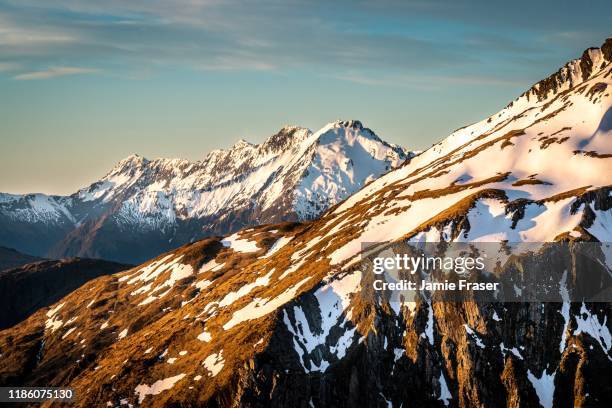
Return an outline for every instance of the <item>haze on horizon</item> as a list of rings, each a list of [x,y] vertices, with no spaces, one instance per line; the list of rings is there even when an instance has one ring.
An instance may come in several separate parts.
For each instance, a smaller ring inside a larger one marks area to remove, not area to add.
[[[285,1],[267,0],[260,2],[193,0],[144,1],[20,0],[0,0],[0,141],[0,192],[69,194],[103,176],[118,161],[134,152],[147,157],[181,157],[197,161],[212,149],[228,147],[241,138],[257,144],[288,123],[316,130],[335,119],[359,119],[385,140],[412,149],[424,149],[448,135],[454,129],[487,117],[588,47],[600,45],[609,34],[612,7],[608,1],[593,1],[581,7],[574,2],[550,1],[500,4],[484,1],[393,1],[361,2]]]

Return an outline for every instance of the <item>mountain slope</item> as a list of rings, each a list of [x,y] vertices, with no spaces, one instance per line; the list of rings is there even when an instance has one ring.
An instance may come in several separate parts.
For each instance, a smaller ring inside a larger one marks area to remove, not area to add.
[[[19,195],[0,193],[0,245],[14,248],[19,251],[45,257],[52,243],[61,241],[65,235],[74,228],[76,220],[67,208],[71,202],[70,198],[55,196],[49,196],[42,194],[35,194]]]
[[[136,155],[124,159],[103,178],[69,197],[50,197],[39,194],[22,196],[0,195],[0,225],[4,226],[0,235],[0,241],[37,254],[48,254],[52,257],[85,256],[123,261],[142,261],[170,249],[206,236],[233,232],[245,226],[289,220],[306,220],[315,218],[328,207],[337,203],[372,180],[399,165],[411,154],[396,146],[387,144],[358,121],[337,121],[314,133],[304,128],[286,127],[260,145],[253,145],[241,140],[229,150],[215,150],[198,162],[175,159],[148,160]]]
[[[459,131],[406,164],[371,183],[315,220],[250,228],[230,236],[208,238],[163,255],[129,271],[93,281],[0,336],[0,385],[72,385],[80,396],[76,406],[139,404],[146,406],[313,406],[603,406],[612,399],[612,344],[610,303],[570,303],[559,288],[559,303],[505,303],[439,302],[424,298],[405,299],[394,303],[383,297],[371,302],[362,245],[398,240],[426,241],[611,241],[612,224],[612,131],[610,124],[612,73],[612,39],[598,49],[592,49],[491,117]],[[599,272],[610,275],[610,259],[597,255]],[[574,280],[563,278],[565,291],[573,290]]]
[[[21,253],[11,248],[0,247],[0,271],[17,267],[33,262],[37,261],[41,261],[42,259],[37,257]]]
[[[0,272],[0,329],[4,329],[24,320],[37,310],[44,308],[54,303],[86,282],[97,277],[114,273],[127,269],[131,266],[99,260],[72,258],[60,260],[34,262],[14,268],[5,270]]]

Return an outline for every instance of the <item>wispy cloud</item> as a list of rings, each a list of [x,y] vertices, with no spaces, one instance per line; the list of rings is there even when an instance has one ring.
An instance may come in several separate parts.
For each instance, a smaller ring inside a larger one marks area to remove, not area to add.
[[[526,84],[526,80],[487,76],[463,75],[434,75],[412,74],[369,75],[353,72],[334,76],[338,79],[362,85],[372,86],[395,87],[403,87],[424,90],[434,90],[452,86],[521,86]]]
[[[31,24],[17,24],[11,19],[11,15],[5,15],[0,12],[0,44],[3,48],[18,47],[52,46],[76,41],[71,34],[65,32],[60,28],[53,29],[51,28],[44,28]],[[17,13],[15,17],[20,16]]]
[[[215,58],[209,62],[205,62],[195,67],[204,70],[230,71],[241,70],[266,71],[275,70],[277,66],[260,58],[255,55],[239,55],[231,56],[220,56]]]
[[[443,34],[433,38],[422,31],[411,29],[411,22],[420,18],[411,14],[414,9],[421,10],[421,5],[412,5],[407,9],[401,8],[398,15],[386,12],[374,19],[369,18],[370,9],[360,4],[349,7],[344,4],[329,4],[325,2],[278,1],[246,2],[238,0],[215,1],[176,0],[161,2],[139,1],[129,2],[113,0],[101,3],[75,0],[61,0],[52,3],[42,0],[9,0],[7,8],[0,5],[0,27],[8,27],[4,35],[0,28],[0,55],[20,57],[33,66],[47,65],[51,62],[59,60],[69,65],[96,63],[96,68],[108,63],[117,66],[177,66],[208,70],[256,71],[300,68],[322,72],[333,70],[341,71],[358,66],[373,69],[393,68],[403,70],[427,69],[476,62],[475,58],[461,46],[461,40]],[[343,18],[334,18],[339,11]]]
[[[99,72],[99,70],[90,68],[74,67],[68,67],[64,66],[62,67],[51,67],[45,70],[41,71],[37,71],[20,74],[15,76],[14,79],[19,80],[41,80],[64,76],[71,75],[85,74],[89,74]]]
[[[79,0],[0,0],[0,57],[4,60],[17,61],[33,72],[37,67],[57,64],[95,67],[111,74],[148,70],[154,75],[158,69],[188,68],[198,71],[285,71],[300,69],[316,75],[333,77],[352,70],[356,73],[350,81],[375,85],[396,85],[398,80],[384,77],[395,73],[406,73],[401,83],[410,84],[414,75],[439,74],[454,77],[447,81],[480,84],[482,75],[503,77],[507,75],[525,76],[534,69],[533,59],[547,66],[562,63],[577,50],[567,50],[568,35],[553,35],[560,25],[572,27],[571,38],[589,29],[589,36],[597,37],[597,31],[609,31],[605,13],[597,12],[606,7],[604,0],[593,0],[592,9],[568,13],[546,1],[535,2],[524,0],[531,11],[526,16],[522,7],[493,7],[485,0],[480,0],[470,7],[448,0],[416,1],[385,0],[378,2],[275,0],[252,2],[240,0],[198,0],[136,1],[112,0],[98,2]],[[19,75],[19,79],[41,79],[73,73],[50,70]],[[548,18],[543,21],[532,7],[543,8]],[[369,78],[369,73],[375,73],[375,79]],[[540,71],[531,79],[540,78]],[[570,19],[572,24],[560,23]]]
[[[13,62],[0,62],[0,72],[9,72],[17,70],[22,67],[21,66],[21,65],[17,63]]]

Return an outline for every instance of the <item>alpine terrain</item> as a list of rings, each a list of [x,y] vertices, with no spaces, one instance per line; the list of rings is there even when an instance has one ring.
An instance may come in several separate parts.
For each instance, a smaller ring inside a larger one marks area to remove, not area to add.
[[[33,256],[21,253],[11,248],[0,247],[0,271],[17,267],[33,262],[42,260],[44,259]]]
[[[72,256],[99,258],[131,263],[141,262],[168,250],[207,236],[230,233],[244,227],[264,223],[312,219],[377,177],[404,162],[412,153],[382,140],[358,121],[336,121],[314,133],[307,129],[298,127],[285,127],[258,146],[242,140],[229,149],[212,151],[202,161],[194,162],[177,159],[147,159],[135,154],[121,161],[102,179],[68,197],[37,194],[18,195],[0,194],[0,244],[31,254],[53,258]]]
[[[71,225],[78,224],[80,206],[91,201],[113,207],[95,220],[103,230],[110,213],[116,222],[137,222],[153,229],[176,228],[176,220],[196,216],[211,222],[205,202],[224,209],[230,199],[242,206],[226,217],[216,216],[216,225],[275,221],[270,211],[293,211],[303,221],[268,224],[194,242],[164,254],[130,270],[92,280],[49,307],[0,334],[0,385],[71,386],[76,392],[75,406],[229,406],[276,407],[380,406],[521,407],[607,406],[612,399],[612,312],[610,303],[569,302],[567,293],[574,291],[574,270],[552,271],[559,303],[518,303],[439,302],[421,297],[391,302],[381,294],[373,302],[362,244],[395,241],[467,241],[510,242],[595,241],[612,243],[612,38],[600,48],[593,48],[535,85],[496,114],[456,132],[402,166],[373,181],[340,203],[340,199],[365,183],[369,176],[400,162],[401,153],[377,140],[357,124],[336,123],[311,136],[306,130],[286,129],[259,147],[242,144],[227,152],[214,152],[202,163],[150,161],[132,156],[101,181],[69,198],[43,198]],[[612,259],[595,254],[602,282],[611,274]],[[325,152],[347,149],[353,137],[364,138],[350,154],[328,156]],[[361,170],[352,164],[367,153],[372,166]],[[311,152],[282,156],[288,144]],[[253,159],[239,162],[237,150],[254,151]],[[261,210],[246,213],[253,198]],[[206,171],[228,165],[232,173]],[[521,259],[514,259],[515,271],[522,270]],[[216,188],[190,190],[195,185]],[[266,173],[254,170],[270,166]],[[245,181],[233,179],[244,173]]]
[[[0,272],[0,329],[4,329],[20,322],[38,310],[56,302],[91,279],[129,269],[132,265],[124,265],[102,260],[90,259],[71,258],[58,260],[44,260],[33,262]]]

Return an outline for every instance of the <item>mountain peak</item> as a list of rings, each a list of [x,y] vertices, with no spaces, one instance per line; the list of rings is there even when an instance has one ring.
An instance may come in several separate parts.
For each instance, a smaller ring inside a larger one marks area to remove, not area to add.
[[[612,37],[606,39],[604,43],[599,47],[592,47],[588,48],[582,53],[581,57],[570,61],[565,64],[555,73],[535,84],[521,96],[525,96],[528,101],[531,96],[535,96],[540,101],[547,99],[549,95],[553,95],[573,87],[591,78],[595,73],[599,72],[612,61]]]
[[[231,150],[242,149],[248,147],[253,147],[254,145],[246,140],[241,138],[231,147]]]
[[[328,123],[327,125],[317,132],[318,137],[332,137],[334,138],[338,136],[338,130],[342,131],[345,136],[347,131],[356,132],[363,136],[376,142],[382,143],[389,146],[392,145],[384,141],[372,130],[364,126],[360,120],[351,119],[353,120],[338,120]],[[335,134],[333,136],[329,133]]]
[[[140,161],[146,158],[136,153],[132,153],[124,159],[122,160],[127,161]]]
[[[296,125],[292,125],[286,124],[288,125],[284,125],[279,131],[280,132],[291,132],[291,131],[307,129],[303,127]]]
[[[352,119],[350,120],[341,120],[339,119],[329,124],[334,126],[335,127],[340,127],[349,128],[357,130],[361,130],[365,128],[364,127],[361,121]]]
[[[261,145],[264,150],[278,152],[287,149],[289,146],[302,141],[312,133],[309,129],[292,125],[285,125],[275,134],[271,136]]]
[[[149,161],[148,160],[148,159],[138,154],[134,153],[119,161],[115,167],[113,168],[115,169],[119,169],[130,168],[141,165]]]
[[[612,37],[608,37],[605,41],[603,45],[601,46],[601,50],[604,56],[608,61],[612,61]]]

